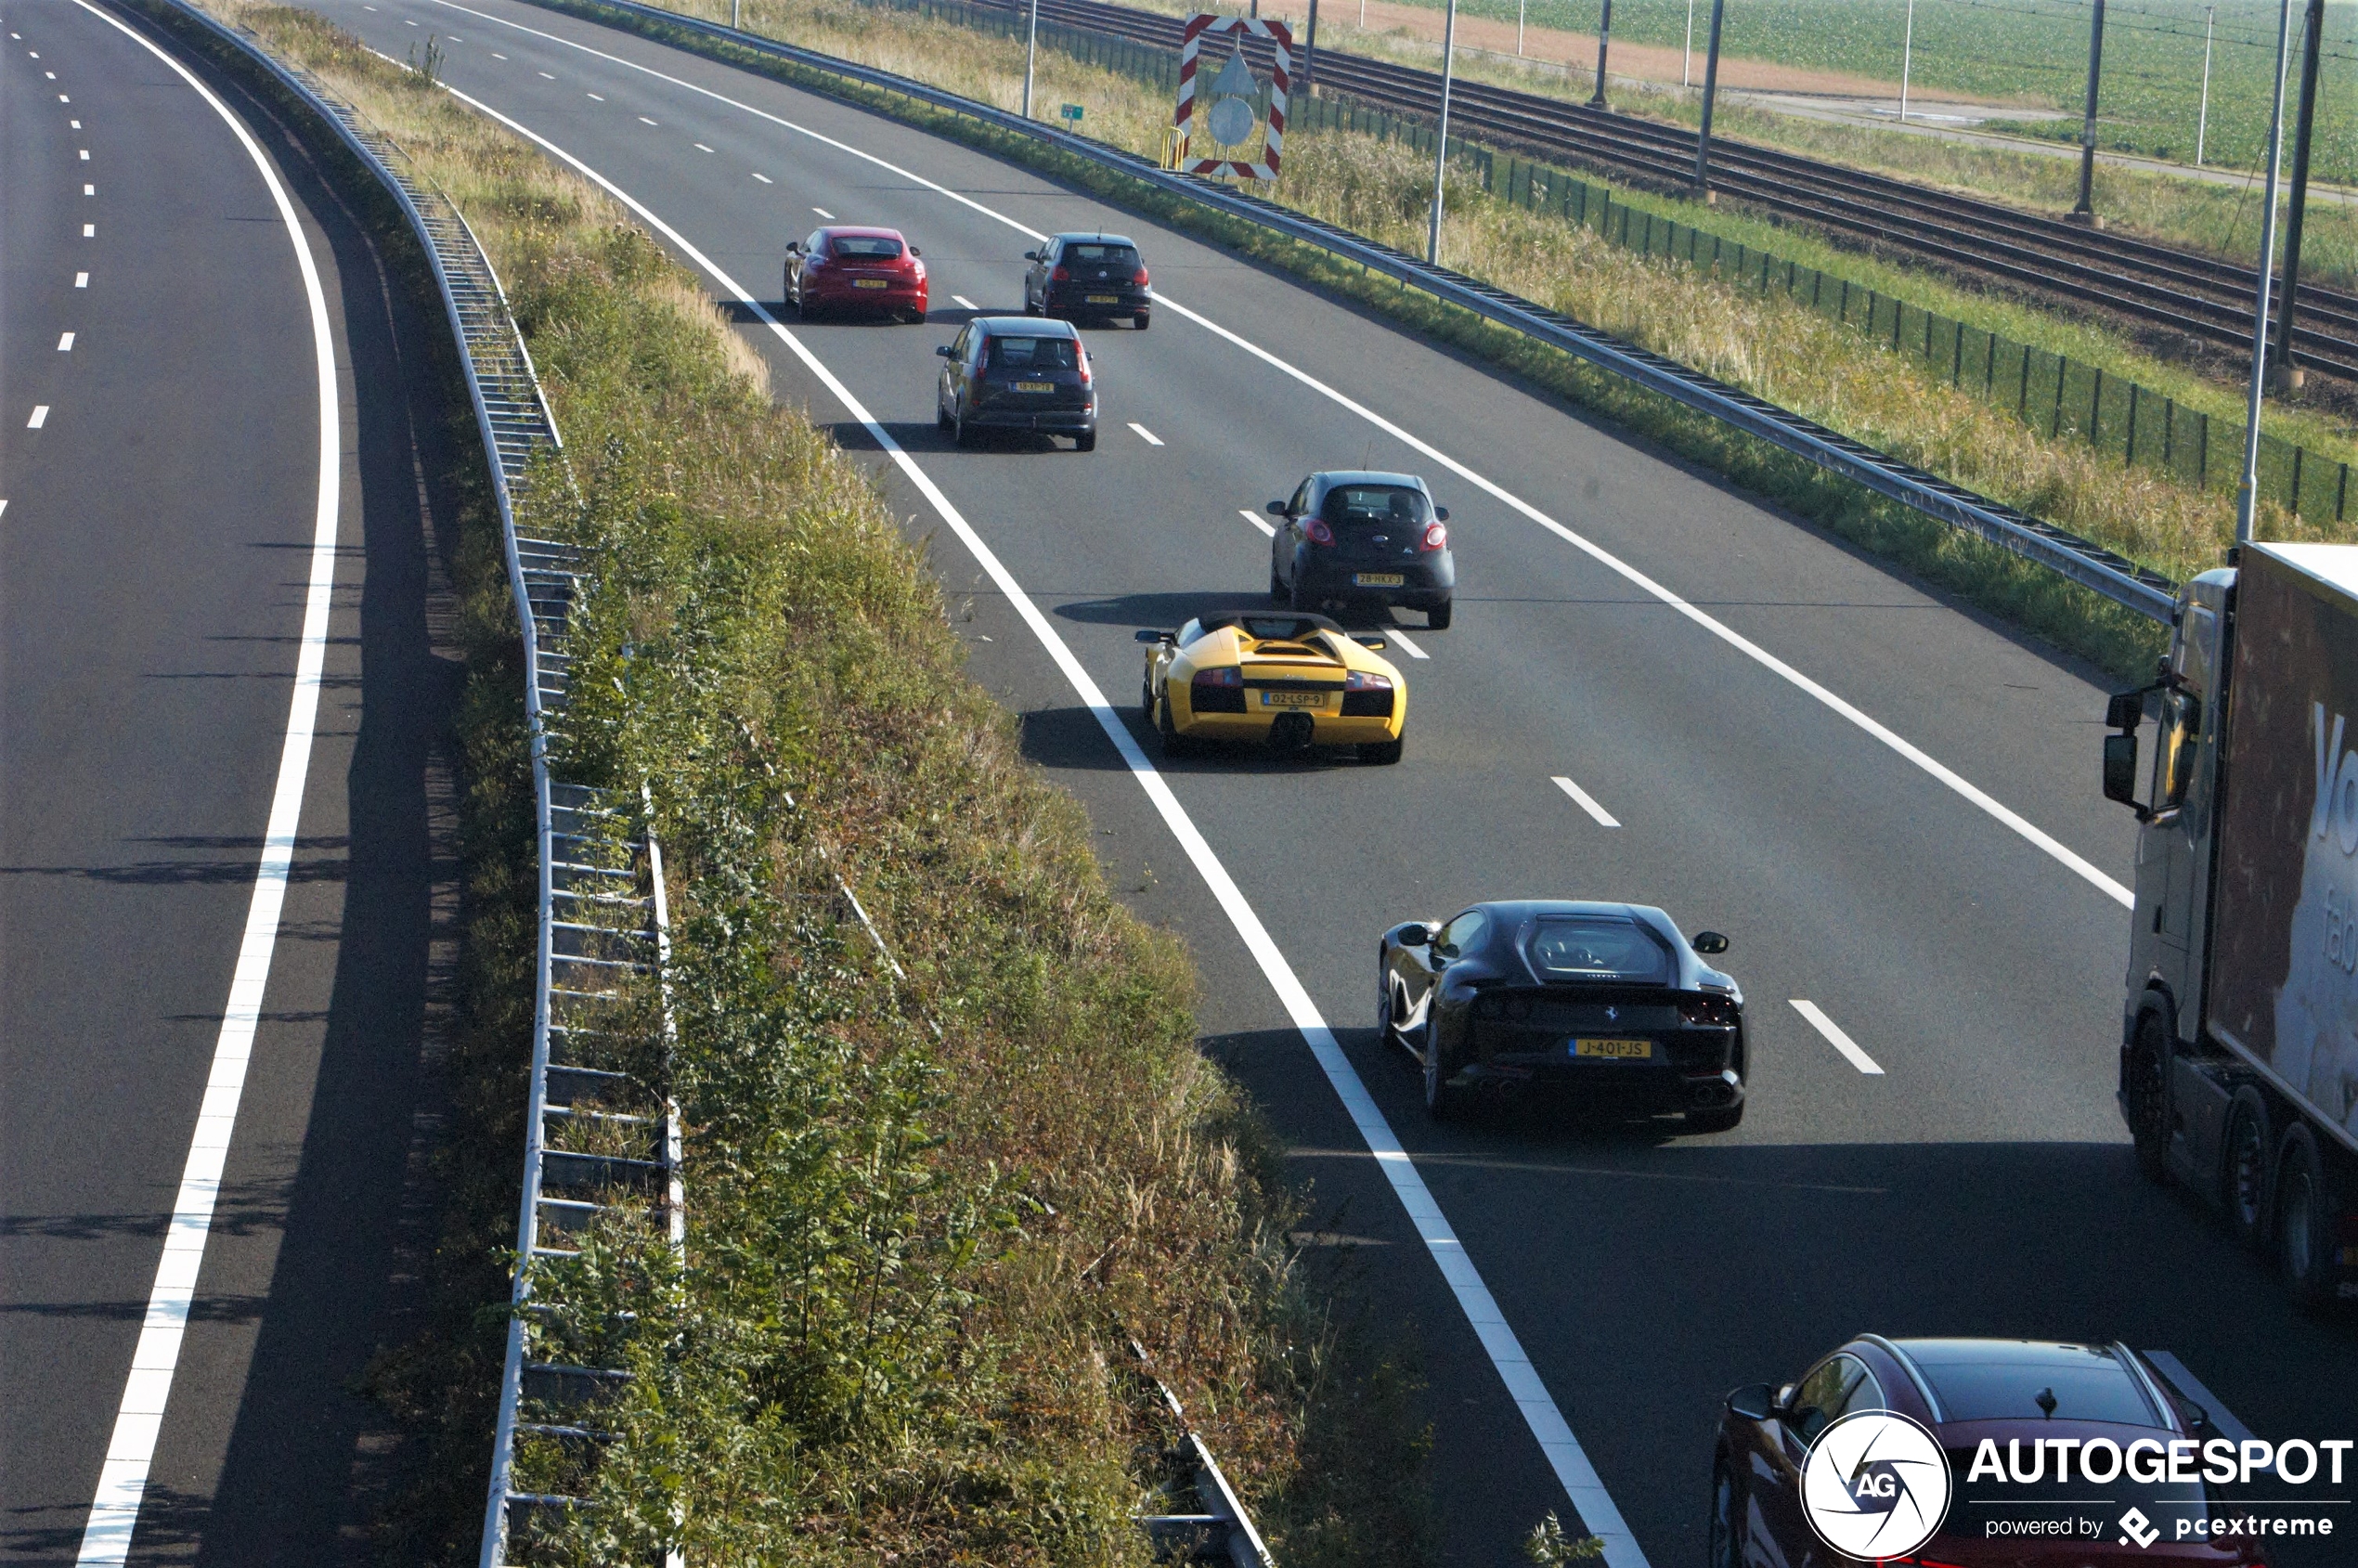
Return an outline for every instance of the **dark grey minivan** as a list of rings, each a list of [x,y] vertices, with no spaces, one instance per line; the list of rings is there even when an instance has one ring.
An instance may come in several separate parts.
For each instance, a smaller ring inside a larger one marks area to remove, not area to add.
[[[1097,405],[1093,369],[1079,332],[1068,323],[1022,317],[983,317],[970,320],[954,342],[935,351],[946,360],[939,381],[937,421],[940,429],[955,432],[958,446],[970,446],[978,433],[995,429],[1071,436],[1078,451],[1094,451],[1097,428]]]

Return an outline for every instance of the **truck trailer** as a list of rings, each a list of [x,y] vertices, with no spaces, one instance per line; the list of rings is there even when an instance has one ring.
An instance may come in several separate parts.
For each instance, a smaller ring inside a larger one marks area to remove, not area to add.
[[[2181,589],[2169,653],[2151,685],[2111,698],[2102,767],[2105,795],[2135,809],[2140,826],[2118,1099],[2146,1179],[2183,1185],[2219,1208],[2242,1241],[2272,1257],[2287,1289],[2307,1308],[2358,1295],[2358,546],[2261,542],[2238,547],[2228,568],[2202,573]],[[2151,708],[2159,722],[2152,758],[2139,768],[2139,730]]]

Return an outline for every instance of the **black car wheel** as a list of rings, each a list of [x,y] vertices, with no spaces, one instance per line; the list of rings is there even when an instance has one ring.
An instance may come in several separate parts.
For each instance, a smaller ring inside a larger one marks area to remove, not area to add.
[[[1194,749],[1194,743],[1177,732],[1173,721],[1167,691],[1156,706],[1157,729],[1161,752],[1168,758],[1179,758],[1191,755]]]
[[[1151,318],[1149,313],[1142,311],[1135,314],[1134,317],[1134,326],[1136,330],[1143,331],[1149,329]]]
[[[1397,995],[1392,985],[1388,972],[1380,977],[1380,1004],[1376,1032],[1376,1043],[1380,1048],[1391,1045],[1395,1038],[1394,1031],[1397,1016]]]
[[[1405,750],[1405,737],[1380,743],[1361,744],[1356,749],[1360,762],[1375,765],[1392,765],[1400,761]]]
[[[1078,434],[1075,438],[1075,447],[1077,451],[1086,453],[1095,450],[1097,437],[1095,430]]]
[[[1429,1118],[1435,1121],[1446,1121],[1458,1114],[1462,1108],[1463,1089],[1449,1082],[1450,1069],[1442,1059],[1438,1041],[1437,1019],[1429,1011],[1422,1033],[1421,1056],[1423,1060],[1424,1099]]]
[[[2137,1170],[2146,1181],[2161,1186],[2169,1181],[2166,1158],[2169,1136],[2165,1074],[2169,1053],[2165,1015],[2157,1008],[2150,1008],[2141,1016],[2124,1070],[2124,1101]]]
[[[1444,600],[1427,611],[1427,626],[1432,629],[1445,629],[1449,628],[1453,614],[1453,600]]]
[[[1291,586],[1289,601],[1289,607],[1298,613],[1315,613],[1319,607],[1319,603],[1310,586],[1298,570]]]
[[[795,300],[797,318],[800,322],[808,323],[814,319],[814,308],[807,294],[797,291]]]
[[[1289,592],[1279,574],[1276,559],[1273,553],[1270,570],[1269,593],[1272,600],[1280,604],[1287,604],[1289,601]]]
[[[1739,1519],[1741,1505],[1732,1474],[1724,1458],[1715,1463],[1706,1561],[1710,1568],[1743,1568]]]
[[[952,422],[954,445],[962,448],[969,447],[974,445],[979,434],[978,430],[970,429],[963,416],[963,409],[953,406]]]
[[[949,409],[937,398],[937,429],[947,432],[954,428],[954,422]]]
[[[2222,1155],[2222,1193],[2231,1231],[2248,1247],[2259,1251],[2268,1241],[2269,1178],[2273,1144],[2266,1104],[2257,1090],[2248,1086],[2239,1089],[2231,1103]]]

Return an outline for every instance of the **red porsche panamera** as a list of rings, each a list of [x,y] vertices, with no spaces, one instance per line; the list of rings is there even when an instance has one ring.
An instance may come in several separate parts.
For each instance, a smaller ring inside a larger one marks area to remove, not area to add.
[[[921,323],[929,306],[926,271],[920,253],[896,229],[836,226],[818,229],[802,241],[789,243],[784,266],[784,299],[806,321],[823,309],[874,312]]]

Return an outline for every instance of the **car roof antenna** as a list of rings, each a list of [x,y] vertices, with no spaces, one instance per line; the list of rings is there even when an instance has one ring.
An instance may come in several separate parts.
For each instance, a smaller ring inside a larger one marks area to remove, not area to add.
[[[2034,1397],[2034,1402],[2041,1410],[2044,1417],[2052,1419],[2059,1402],[2052,1388],[2042,1388]]]

